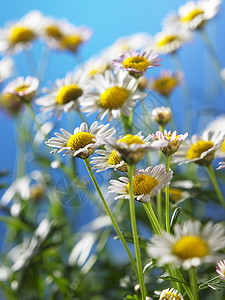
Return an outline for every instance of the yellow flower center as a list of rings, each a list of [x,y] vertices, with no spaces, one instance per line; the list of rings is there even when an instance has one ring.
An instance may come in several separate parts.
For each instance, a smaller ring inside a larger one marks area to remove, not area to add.
[[[136,56],[134,57],[129,57],[123,61],[123,67],[127,69],[130,68],[137,70],[141,72],[147,71],[146,70],[149,65],[150,67],[150,62],[144,57],[140,56]]]
[[[38,200],[40,200],[44,195],[44,191],[43,187],[42,187],[37,184],[36,184],[32,186],[31,189],[31,199]]]
[[[207,141],[201,140],[192,145],[188,151],[187,155],[185,156],[189,159],[191,159],[200,158],[201,154],[206,151],[213,147],[214,146],[213,142],[209,141]]]
[[[128,144],[126,145],[137,144],[144,144],[145,142],[143,141],[137,136],[129,134],[126,135],[122,138],[117,141],[117,144],[121,142]]]
[[[25,85],[21,85],[15,88],[15,90],[18,94],[18,92],[23,92],[27,90],[30,86],[31,85],[27,85],[23,84]]]
[[[221,146],[221,149],[224,153],[225,152],[225,138]]]
[[[177,86],[177,80],[175,78],[171,77],[165,77],[161,78],[158,78],[154,80],[153,85],[153,89],[155,89],[155,90],[163,93],[166,90],[171,90],[171,92],[173,88]]]
[[[61,105],[65,104],[73,100],[74,101],[78,99],[82,94],[83,92],[81,88],[78,85],[74,84],[70,84],[72,85],[68,85],[64,86],[60,89],[56,98],[56,102]]]
[[[183,237],[177,242],[176,242],[173,248],[173,254],[177,255],[178,256],[182,259],[187,259],[197,257],[203,257],[207,255],[208,253],[208,249],[207,245],[204,240],[201,237],[188,235]]]
[[[193,20],[193,19],[199,15],[203,14],[205,12],[201,9],[197,8],[191,11],[186,15],[182,17],[181,16],[181,21],[184,22],[189,22]]]
[[[112,151],[108,158],[108,161],[107,161],[109,165],[114,165],[114,166],[118,164],[120,164],[121,160],[120,159],[116,153],[115,150],[112,150]]]
[[[92,143],[93,143],[93,139],[95,138],[92,134],[85,132],[78,132],[70,137],[67,143],[67,147],[70,147],[71,149],[76,151]]]
[[[141,174],[134,177],[133,178],[133,193],[135,196],[150,194],[151,191],[158,185],[158,181],[155,178],[145,174]],[[126,188],[127,192],[129,192],[130,187],[130,183],[129,182]]]
[[[175,300],[179,300],[182,298],[180,296],[175,294],[176,293],[170,292],[168,290],[168,293],[167,291],[163,297],[160,297],[160,300],[166,300],[169,299],[167,300],[171,299]]]
[[[175,202],[180,200],[182,195],[182,191],[179,189],[174,188],[170,188],[169,191],[170,198],[174,201],[175,201]]]
[[[9,41],[10,39],[11,43],[16,44],[20,42],[24,42],[24,43],[33,41],[34,40],[36,36],[34,32],[30,29],[22,26],[18,26],[14,25],[10,30],[9,35]]]
[[[73,52],[76,52],[78,48],[82,42],[82,40],[80,36],[78,35],[65,35],[61,38],[60,42],[60,46],[62,50],[63,49],[69,50]]]
[[[58,26],[54,25],[50,25],[46,27],[45,30],[46,35],[52,38],[59,39],[62,37],[62,34]]]
[[[107,89],[101,94],[100,99],[100,106],[106,109],[116,109],[122,106],[129,96],[129,92],[124,88],[116,86]]]
[[[158,41],[157,40],[156,46],[160,48],[160,47],[164,47],[165,45],[169,44],[174,41],[178,39],[178,37],[174,35],[169,35],[163,38]]]

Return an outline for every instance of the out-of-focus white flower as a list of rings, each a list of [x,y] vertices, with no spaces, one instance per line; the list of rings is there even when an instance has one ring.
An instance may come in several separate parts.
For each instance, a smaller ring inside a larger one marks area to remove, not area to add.
[[[4,81],[6,79],[11,76],[13,71],[14,63],[12,59],[8,57],[5,57],[0,60],[0,83]]]

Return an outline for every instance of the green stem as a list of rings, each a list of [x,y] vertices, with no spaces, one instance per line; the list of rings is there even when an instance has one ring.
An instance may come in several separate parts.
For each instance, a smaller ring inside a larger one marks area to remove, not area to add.
[[[91,179],[102,202],[105,209],[105,210],[110,218],[114,228],[127,253],[136,274],[138,274],[138,273],[135,261],[133,257],[121,232],[117,223],[108,206],[106,202],[99,186],[94,175],[93,171],[92,171],[90,163],[89,158],[85,159],[84,160],[85,164],[89,173]]]
[[[157,214],[160,225],[162,226],[163,222],[162,217],[162,194],[161,189],[159,193],[157,196]],[[162,151],[159,151],[159,164],[162,164],[163,159],[163,155]],[[159,131],[163,134],[165,126],[164,128],[164,126],[159,124]]]
[[[32,106],[31,103],[28,103],[26,104],[29,110],[31,116],[38,130],[43,135],[46,141],[48,138],[48,137],[43,131],[40,124],[37,120]]]
[[[169,234],[170,230],[170,225],[169,208],[169,186],[168,184],[165,188],[165,204],[166,220],[166,230]],[[170,168],[170,162],[171,156],[165,156],[166,168],[166,172],[168,172]]]
[[[142,298],[141,297],[142,300],[146,300],[146,292],[143,275],[142,271],[141,258],[138,237],[136,219],[135,210],[135,206],[133,194],[133,178],[135,167],[135,165],[128,165],[129,186],[129,192],[130,196],[129,198],[130,214],[132,231],[134,244],[136,256],[137,266],[138,272],[138,276],[141,290]]]
[[[219,186],[213,169],[211,164],[207,166],[206,165],[206,169],[210,178],[211,181],[217,194],[219,200],[224,209],[225,209],[225,205],[224,198]]]
[[[144,208],[151,223],[153,228],[154,233],[159,234],[157,235],[162,235],[162,230],[160,224],[157,219],[155,215],[154,211],[151,205],[150,201],[146,203],[143,203]]]
[[[192,267],[191,269],[190,267],[189,273],[189,277],[191,289],[192,293],[194,297],[194,300],[198,300],[199,299],[198,288],[196,274],[196,269]]]

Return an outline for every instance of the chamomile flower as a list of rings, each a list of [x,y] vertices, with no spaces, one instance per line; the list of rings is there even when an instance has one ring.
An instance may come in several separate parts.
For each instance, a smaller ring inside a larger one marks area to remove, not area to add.
[[[92,92],[88,93],[84,100],[81,103],[81,110],[84,112],[89,113],[89,115],[99,111],[97,118],[103,119],[106,115],[109,122],[112,118],[119,119],[122,113],[127,116],[129,116],[133,107],[135,106],[136,100],[145,98],[146,94],[141,92],[136,92],[138,84],[137,80],[129,75],[129,74],[121,70],[118,70],[114,72],[108,70],[103,74],[96,74],[92,82],[92,85],[95,90]]]
[[[108,142],[111,146],[112,148],[116,150],[119,155],[119,157],[127,163],[130,164],[137,164],[140,160],[144,158],[146,152],[160,149],[162,147],[168,145],[168,141],[164,140],[149,142],[150,138],[149,136],[145,138],[143,136],[141,131],[134,135],[128,134],[124,136],[120,137],[120,139],[111,138]]]
[[[172,288],[167,288],[169,289],[166,289],[161,292],[159,300],[184,300],[181,294],[176,290]]]
[[[180,134],[178,135],[176,131],[173,132],[165,130],[163,134],[161,131],[157,131],[156,134],[150,134],[149,137],[154,140],[156,141],[159,140],[164,140],[168,141],[168,145],[166,147],[162,147],[160,150],[162,151],[165,156],[169,156],[175,153],[178,149],[181,143],[185,140],[188,135],[187,131],[185,134]]]
[[[166,126],[171,120],[172,116],[172,112],[170,108],[171,107],[167,107],[161,106],[163,107],[157,107],[154,109],[153,110],[151,116],[153,120],[157,123],[162,126]]]
[[[15,116],[19,114],[23,105],[23,103],[21,102],[19,97],[14,95],[3,92],[0,95],[0,107],[4,109],[8,114],[13,115]]]
[[[31,11],[21,19],[19,21],[9,24],[6,28],[0,29],[0,52],[7,53],[12,53],[17,52],[30,47],[34,41],[38,36],[40,25],[41,16],[40,12],[36,11]]]
[[[174,26],[169,26],[171,27],[167,27],[161,32],[156,34],[154,38],[153,45],[150,46],[158,53],[161,54],[170,54],[176,52],[182,45],[191,40],[191,33],[187,30],[183,28],[178,28]]]
[[[209,124],[206,129],[207,130],[215,132],[220,132],[220,131],[224,132],[224,136],[225,134],[225,115],[220,115],[222,116],[219,116],[209,123]],[[215,156],[216,157],[224,157],[225,155],[225,138],[219,149],[216,151]]]
[[[68,112],[73,109],[76,110],[79,108],[79,103],[83,98],[85,94],[88,90],[88,84],[85,77],[83,75],[82,70],[78,70],[78,71],[74,73],[68,72],[65,78],[56,80],[55,83],[51,89],[44,89],[47,93],[47,94],[37,99],[36,100],[36,104],[42,106],[41,110],[44,112],[53,111],[51,112],[56,112],[57,116],[60,116],[62,111]]]
[[[125,172],[127,171],[127,167],[126,163],[122,160],[120,158],[114,149],[109,145],[105,145],[105,149],[104,150],[102,149],[96,150],[96,153],[99,155],[95,157],[92,157],[91,164],[95,165],[91,168],[93,169],[97,169],[97,172],[105,171],[105,170],[113,168],[115,170],[117,170],[121,172]]]
[[[214,224],[210,221],[202,227],[199,221],[188,221],[183,224],[176,224],[174,227],[174,234],[171,234],[164,232],[162,236],[154,235],[151,241],[151,244],[148,249],[148,252],[151,257],[157,259],[158,265],[161,266],[173,263],[178,267],[182,266],[185,269],[189,269],[207,263],[211,263],[217,261],[220,256],[217,252],[225,247],[225,235],[224,228],[219,224]]]
[[[176,87],[183,83],[184,77],[182,72],[177,72],[173,74],[174,73],[170,70],[162,70],[160,76],[158,77],[152,78],[149,84],[149,88],[166,97],[170,96],[170,95],[174,90]]]
[[[220,170],[225,168],[225,159],[221,162],[219,162],[219,165],[216,170]]]
[[[219,9],[219,5],[221,4],[221,0],[199,0],[201,1],[193,2],[195,1],[190,1],[186,3],[179,8],[178,13],[174,13],[169,15],[165,20],[165,25],[175,24],[179,27],[180,26],[186,27],[187,29],[192,30],[200,29],[211,19],[218,13]]]
[[[12,75],[14,63],[13,64],[13,60],[7,57],[5,57],[0,60],[0,83],[4,81],[6,79]]]
[[[86,78],[87,80],[91,78],[96,74],[104,74],[106,70],[111,69],[110,63],[107,58],[103,55],[98,56],[94,57],[93,57],[88,60],[82,67],[83,72],[86,76]]]
[[[4,88],[3,93],[7,94],[11,94],[18,97],[22,102],[31,102],[35,96],[39,85],[39,81],[38,79],[34,77],[29,76],[25,78],[23,77],[19,77],[12,81],[8,83],[6,87]]]
[[[149,202],[151,197],[159,194],[160,190],[164,188],[165,186],[169,184],[172,177],[173,172],[171,171],[166,172],[165,166],[161,164],[154,167],[149,167],[145,169],[136,170],[133,177],[133,191],[135,201],[145,202],[143,203]],[[129,199],[129,190],[130,186],[129,182],[129,178],[125,177],[121,177],[117,180],[111,180],[110,182],[111,186],[109,186],[109,193],[116,193],[120,195],[114,198],[117,199]]]
[[[113,64],[118,68],[128,71],[130,75],[131,75],[135,77],[139,77],[143,75],[147,70],[147,69],[158,66],[161,59],[159,59],[157,54],[151,50],[138,52],[133,50],[128,50],[128,51],[121,55],[119,60],[113,60]]]
[[[216,268],[216,272],[219,274],[221,279],[225,280],[225,260],[220,260],[217,264]]]
[[[80,126],[75,129],[73,134],[72,134],[64,129],[60,129],[61,133],[55,133],[56,137],[50,138],[45,144],[51,147],[56,148],[51,151],[51,153],[60,153],[66,151],[63,155],[70,155],[84,159],[85,159],[94,153],[95,149],[101,145],[104,144],[103,140],[106,140],[112,136],[115,132],[114,126],[108,129],[109,125],[110,124],[102,125],[97,126],[99,122],[95,121],[88,130],[88,126],[84,121]]]
[[[222,143],[224,139],[224,134],[225,133],[221,132],[204,131],[204,132],[201,136],[196,134],[192,136],[191,140],[187,140],[183,143],[179,149],[173,157],[173,162],[181,164],[186,163],[194,162],[201,165],[205,165],[205,166],[209,165],[214,158],[215,154],[216,151],[220,148]]]

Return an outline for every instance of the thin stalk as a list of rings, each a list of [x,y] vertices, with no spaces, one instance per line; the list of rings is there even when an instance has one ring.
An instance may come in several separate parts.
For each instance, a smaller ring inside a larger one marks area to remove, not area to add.
[[[169,208],[169,186],[168,184],[165,188],[165,204],[166,220],[166,230],[169,234],[170,230],[170,225]],[[166,168],[166,172],[168,172],[170,168],[170,162],[171,156],[165,156]]]
[[[137,275],[138,273],[135,261],[133,257],[121,232],[117,223],[108,206],[106,202],[99,186],[92,170],[91,167],[90,163],[89,158],[85,159],[84,160],[84,161],[91,179],[93,183],[105,209],[105,210],[110,218],[114,228],[117,234],[127,253],[133,267],[134,271],[135,271]]]
[[[225,205],[224,198],[219,186],[213,169],[211,164],[207,166],[206,165],[206,169],[210,178],[211,181],[217,194],[219,200],[224,209],[225,209]]]
[[[196,274],[196,269],[192,267],[191,269],[190,267],[189,274],[189,278],[191,289],[193,295],[195,300],[198,300],[199,298],[198,288]]]
[[[48,137],[43,131],[40,124],[37,120],[32,106],[31,103],[28,103],[26,104],[29,110],[31,116],[38,130],[43,135],[46,140],[48,139]]]
[[[140,285],[142,300],[146,300],[146,292],[143,275],[142,270],[141,257],[139,244],[138,237],[136,219],[135,210],[135,206],[133,194],[133,178],[135,167],[135,165],[128,165],[129,186],[129,192],[130,196],[129,198],[130,214],[132,231],[134,244],[135,249],[137,266],[138,272],[138,277]]]
[[[157,196],[157,214],[159,221],[159,222],[162,227],[163,222],[162,217],[162,194],[161,189],[159,193]],[[159,151],[159,164],[162,164],[163,159],[163,155],[162,151]],[[163,135],[164,130],[164,126],[160,125],[159,126],[159,130]]]
[[[24,50],[25,57],[26,59],[30,74],[33,75],[35,74],[36,62],[34,55],[35,54],[31,51],[33,50]]]
[[[77,110],[76,111],[82,121],[85,122],[89,127],[89,123],[87,119],[84,115],[85,114],[81,113],[81,112],[79,109]]]
[[[151,205],[150,201],[146,203],[143,203],[144,208],[151,223],[153,228],[154,233],[159,234],[157,235],[161,235],[162,234],[162,230],[160,224],[157,219],[155,215],[154,211]]]
[[[47,72],[52,52],[50,48],[46,46],[43,46],[43,48],[40,60],[39,61],[35,74],[35,78],[36,76],[39,80],[39,86],[41,86],[41,84],[44,80]]]

